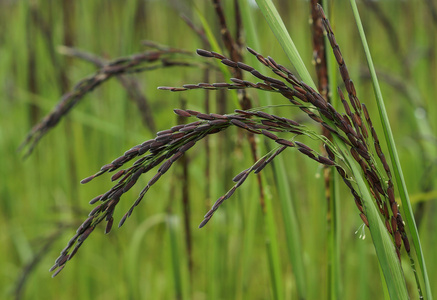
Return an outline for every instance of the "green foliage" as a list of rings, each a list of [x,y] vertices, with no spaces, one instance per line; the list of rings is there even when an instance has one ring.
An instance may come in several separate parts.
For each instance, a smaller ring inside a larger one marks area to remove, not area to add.
[[[97,229],[68,267],[53,280],[48,272],[55,258],[91,208],[88,201],[109,188],[108,178],[97,179],[90,185],[80,186],[79,182],[131,147],[154,136],[141,122],[137,108],[117,80],[112,79],[88,95],[56,128],[43,138],[33,154],[24,161],[16,150],[30,128],[56,104],[62,93],[60,74],[65,72],[70,87],[96,70],[93,66],[78,59],[66,58],[56,52],[57,46],[65,44],[63,1],[1,1],[0,9],[0,39],[2,46],[0,61],[0,88],[3,100],[0,104],[0,154],[2,161],[0,196],[0,232],[1,298],[44,299],[174,299],[246,299],[293,298],[305,293],[307,299],[325,299],[328,291],[327,273],[329,258],[325,250],[329,247],[322,171],[316,163],[285,151],[281,157],[289,178],[282,184],[289,187],[299,229],[301,262],[305,269],[305,291],[298,292],[299,272],[291,263],[286,241],[291,239],[285,227],[281,194],[275,183],[278,172],[270,166],[263,171],[266,191],[271,202],[271,215],[266,216],[261,209],[256,178],[252,176],[219,211],[205,228],[198,230],[197,225],[215,200],[232,186],[232,177],[253,164],[247,143],[235,129],[231,134],[209,138],[212,156],[210,181],[205,175],[206,159],[202,143],[188,155],[193,271],[189,273],[183,218],[181,166],[177,166],[155,185],[121,230],[114,230],[106,237],[103,227]],[[429,199],[413,205],[413,212],[421,212],[418,229],[427,266],[437,265],[436,249],[435,186],[435,135],[437,106],[434,100],[437,79],[435,71],[437,53],[430,40],[436,27],[424,3],[404,3],[394,8],[392,3],[377,3],[396,31],[387,32],[369,6],[361,6],[359,11],[366,11],[364,23],[376,68],[392,76],[380,81],[410,196],[431,195]],[[143,51],[140,41],[144,39],[192,51],[204,47],[200,39],[178,16],[181,10],[198,25],[202,24],[196,13],[186,6],[164,1],[141,1],[117,2],[80,0],[72,12],[74,46],[107,58],[115,58]],[[383,297],[383,287],[373,243],[369,237],[362,241],[354,233],[362,222],[348,190],[340,182],[341,225],[339,243],[342,271],[337,279],[342,283],[342,294],[345,299],[379,299]],[[176,95],[156,90],[157,86],[201,82],[203,71],[193,68],[171,68],[133,75],[150,102],[158,130],[166,129],[178,123],[172,111],[186,101],[187,108],[205,111],[203,90]],[[333,3],[332,12],[336,33],[361,98],[367,103],[371,114],[378,113],[372,102],[372,94],[366,72],[360,73],[364,59],[350,7]],[[310,67],[312,53],[307,25],[308,7],[306,2],[279,1],[278,8],[306,65]],[[249,7],[260,48],[251,47],[285,65],[288,61],[257,8]],[[126,195],[114,217],[118,221],[150,178],[145,178]],[[209,2],[194,1],[219,41],[214,12]],[[403,253],[403,267],[411,297],[416,299],[414,275],[410,271],[408,258]],[[400,49],[405,58],[411,58],[411,65],[403,66],[389,39],[389,34],[398,36]],[[295,108],[285,106],[278,109],[283,117],[304,118]],[[220,93],[211,91],[211,112],[217,112]],[[437,269],[428,268],[429,287],[437,285]],[[393,80],[398,80],[411,93],[400,93]],[[275,246],[266,248],[266,236],[276,236]],[[231,3],[223,0],[231,23],[233,11]],[[425,108],[425,116],[417,110],[418,104],[411,99],[411,94],[420,100],[420,108]],[[282,99],[274,95],[270,97],[273,104],[283,104]],[[211,72],[210,82],[223,81]],[[318,141],[306,141],[314,149],[318,149]],[[14,291],[23,277],[21,294]],[[422,127],[413,124],[428,124],[426,136]],[[412,13],[417,23],[406,22]],[[252,93],[255,100],[265,95]],[[374,124],[377,131],[382,132],[379,124]],[[275,265],[274,274],[268,270]],[[228,96],[229,108],[233,100]]]

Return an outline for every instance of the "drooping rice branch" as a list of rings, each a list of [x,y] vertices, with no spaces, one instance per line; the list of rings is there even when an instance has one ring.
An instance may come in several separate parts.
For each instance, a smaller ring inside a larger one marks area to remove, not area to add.
[[[63,95],[54,109],[37,124],[32,128],[19,148],[19,150],[26,148],[25,156],[29,156],[42,137],[50,130],[57,125],[60,120],[75,106],[82,100],[84,96],[109,79],[115,76],[119,75],[136,73],[174,66],[193,66],[198,67],[200,65],[189,60],[182,60],[175,58],[175,54],[192,55],[183,50],[170,48],[160,50],[148,51],[127,57],[124,57],[108,62],[94,74],[79,81],[72,90]]]
[[[284,80],[280,80],[263,75],[253,67],[243,63],[233,61],[218,53],[199,49],[197,53],[201,56],[218,59],[224,64],[232,68],[237,68],[250,73],[257,78],[263,81],[255,83],[245,80],[231,78],[232,83],[213,83],[187,84],[182,87],[160,87],[160,89],[175,91],[184,91],[192,89],[205,89],[209,90],[226,89],[242,89],[253,88],[265,91],[280,93],[292,103],[303,111],[313,120],[319,123],[350,147],[351,154],[359,165],[364,174],[381,215],[385,220],[386,227],[393,239],[399,259],[402,240],[408,253],[410,249],[408,240],[397,204],[392,194],[393,188],[390,169],[381,150],[376,132],[373,127],[370,117],[364,104],[360,104],[352,81],[349,77],[346,65],[326,17],[322,14],[323,21],[327,31],[330,42],[337,60],[344,83],[348,92],[349,102],[344,97],[340,88],[338,92],[346,114],[341,114],[319,94],[313,89],[299,80],[285,67],[276,63],[271,57],[264,57],[252,49],[248,48],[249,52],[256,56],[258,60]],[[387,181],[378,168],[378,162],[374,159],[374,155],[368,146],[370,144],[368,130],[370,131],[376,153],[388,177]],[[350,187],[349,179],[344,181]],[[362,204],[357,203],[359,207],[362,212]],[[363,113],[366,121],[361,120]],[[366,216],[362,213],[363,221]],[[352,112],[349,105],[353,108]]]
[[[53,276],[58,274],[64,267],[67,261],[71,259],[98,224],[105,220],[107,224],[104,232],[109,233],[113,224],[113,213],[123,194],[133,187],[141,175],[160,165],[157,171],[140,193],[138,197],[119,223],[119,227],[123,225],[126,220],[132,213],[134,209],[141,201],[147,192],[173,164],[177,160],[200,140],[207,136],[224,130],[231,126],[236,126],[256,134],[263,135],[273,140],[284,149],[284,147],[297,147],[293,142],[277,137],[273,132],[293,133],[293,135],[306,134],[307,130],[297,122],[281,117],[271,115],[261,111],[247,111],[237,110],[236,114],[227,115],[211,114],[204,114],[196,111],[175,109],[175,113],[183,117],[196,116],[199,121],[177,126],[157,133],[156,137],[130,149],[121,156],[110,163],[102,167],[99,172],[81,181],[84,184],[107,172],[112,172],[117,170],[133,159],[138,158],[130,167],[118,171],[111,177],[112,181],[119,180],[109,191],[92,199],[89,204],[102,203],[96,206],[61,253],[51,270],[57,269]],[[229,198],[232,194],[243,182],[252,170],[257,173],[280,152],[274,154],[264,158],[237,180],[237,185],[216,204],[207,219],[211,218],[212,214],[225,199]],[[307,146],[297,143],[299,151],[316,161],[328,165],[336,164],[328,158],[313,153]]]

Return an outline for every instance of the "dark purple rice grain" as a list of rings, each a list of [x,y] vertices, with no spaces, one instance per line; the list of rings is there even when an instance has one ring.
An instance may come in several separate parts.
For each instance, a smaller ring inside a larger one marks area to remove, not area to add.
[[[242,177],[240,178],[235,186],[235,188],[237,188],[241,186],[247,178],[249,174],[249,172],[245,172],[247,173],[244,173]]]
[[[331,160],[325,157],[319,155],[317,160],[321,163],[326,165],[331,166],[336,165],[334,164],[336,163]]]
[[[355,202],[357,207],[360,211],[362,213],[364,213],[363,207],[361,203],[361,200],[359,198],[355,198]]]
[[[278,86],[278,90],[279,89],[282,87],[286,87],[285,83],[282,81],[274,78],[268,77],[267,76],[264,80],[270,83],[274,84]],[[253,75],[253,72],[252,73]]]
[[[338,132],[326,123],[324,122],[320,123],[322,124],[322,127],[323,125],[326,129],[335,134],[339,133]]]
[[[393,235],[393,233],[392,229],[390,225],[390,222],[387,220],[385,220],[385,225],[387,229],[387,231],[391,234],[389,235]]]
[[[371,160],[371,158],[368,152],[366,151],[364,151],[360,148],[356,148],[356,150],[361,156],[362,157],[367,160]]]
[[[249,169],[246,169],[244,170],[235,176],[232,180],[234,182],[238,182],[246,173],[247,175],[247,173]]]
[[[199,229],[203,227],[207,224],[210,219],[208,218],[209,219],[204,219],[199,225],[198,227]]]
[[[367,227],[369,227],[369,223],[366,216],[362,213],[361,212],[360,216],[362,220]]]
[[[206,130],[211,129],[211,125],[209,124],[204,124],[197,126],[194,130],[195,132],[199,132],[206,131]]]
[[[294,143],[290,141],[283,139],[279,139],[275,140],[276,143],[289,147],[295,147]]]
[[[255,69],[254,68],[248,65],[241,62],[239,62],[237,63],[238,67],[239,68],[246,71],[251,72]]]
[[[196,51],[198,55],[205,57],[214,57],[214,55],[209,51],[201,49],[197,49]]]
[[[358,124],[359,127],[363,126],[362,125],[362,121],[358,114],[359,113],[354,113],[353,115],[352,113],[352,118],[355,123]]]
[[[80,182],[81,184],[85,184],[89,182],[93,179],[94,179],[96,175],[91,175],[93,176],[90,176],[86,178],[81,180]]]
[[[173,163],[174,162],[182,156],[184,154],[181,152],[176,152],[170,159],[170,161]]]
[[[396,202],[393,202],[391,206],[391,208],[393,215],[397,215],[399,213],[398,208],[398,206]]]
[[[227,119],[217,119],[215,120],[209,121],[209,124],[213,126],[220,126],[226,124],[230,123],[229,122]]]
[[[126,213],[121,219],[118,225],[118,229],[119,228],[123,225],[126,220],[127,216],[128,217]]]
[[[111,181],[114,181],[120,178],[125,172],[125,170],[120,170],[111,177]]]
[[[374,143],[378,143],[379,145],[379,140],[376,133],[375,129],[372,127],[371,128],[371,133],[374,140]]]
[[[402,242],[402,238],[400,233],[399,230],[396,230],[395,235],[394,233],[396,247],[399,249],[401,248]]]
[[[275,118],[271,115],[262,111],[257,111],[256,114],[257,116],[267,119],[274,120]]]
[[[155,140],[155,141],[166,144],[167,143],[169,142],[172,136],[172,133],[166,133],[168,134],[163,134],[156,137]],[[152,146],[153,145],[154,145],[152,142],[151,148]]]
[[[111,217],[107,223],[105,230],[105,234],[109,234],[112,228],[113,222],[113,218]]]
[[[342,178],[346,178],[347,175],[344,169],[339,166],[336,166],[337,171],[340,175]]]
[[[386,203],[385,201],[383,205],[384,215],[386,219],[389,219],[389,213],[388,208]]]
[[[184,110],[178,109],[174,109],[174,111],[173,109],[174,113],[182,117],[191,117],[191,114]]]
[[[187,109],[187,110],[184,111],[186,112],[192,116],[195,116],[200,113],[200,112],[192,110]]]
[[[389,200],[389,201],[393,206],[393,203],[397,203],[395,201],[394,190],[392,186],[387,188],[387,193]]]
[[[92,227],[89,227],[79,236],[78,241],[80,243],[86,240],[90,234],[91,234],[95,227],[91,226]]]
[[[88,215],[89,216],[93,216],[98,212],[100,212],[101,206],[103,205],[99,205],[95,207]]]
[[[108,167],[111,169],[113,169],[118,166],[122,165],[126,160],[126,157],[122,156],[112,161],[111,164],[106,165],[103,167],[102,168],[101,171],[105,171],[103,170],[102,169],[107,169]],[[112,166],[110,167],[108,166]]]
[[[305,148],[298,148],[298,152],[299,151],[304,154],[308,156],[309,158],[314,159],[315,159],[315,155],[312,152]]]
[[[230,122],[235,125],[244,129],[247,129],[248,128],[247,124],[244,123],[236,119],[231,119],[231,121]]]
[[[397,222],[395,217],[393,215],[391,218],[391,226],[394,233],[397,229]]]
[[[333,161],[335,161],[335,156],[331,149],[325,144],[324,147],[325,150],[328,155],[329,159]]]
[[[111,194],[110,198],[114,200],[119,200],[120,196],[121,197],[124,192],[124,188],[125,188],[130,184],[135,184],[135,181],[131,181],[133,180],[130,181],[125,185],[123,189],[121,189],[121,188],[114,191],[115,192]],[[108,204],[109,206],[109,203]]]
[[[65,266],[66,265],[59,266],[59,269],[56,270],[55,273],[53,273],[51,277],[53,278],[59,274]]]
[[[221,204],[223,201],[227,199],[226,196],[227,195],[224,195],[222,196],[216,200],[216,201],[210,211],[214,212]],[[212,216],[212,214],[209,215]]]
[[[267,137],[275,141],[279,138],[278,137],[272,133],[268,131],[264,130],[263,129],[261,133]]]
[[[179,152],[185,153],[183,152],[185,152],[189,149],[194,146],[196,142],[192,140],[193,141],[190,141],[185,144],[179,148]]]
[[[319,116],[312,114],[310,114],[309,117],[318,123],[322,123],[323,121]]]
[[[236,78],[230,78],[231,81],[237,84],[245,85],[245,84],[244,80]]]
[[[304,148],[308,150],[309,151],[313,151],[313,149],[312,149],[308,146],[300,142],[296,141],[295,144],[299,146],[300,148]]]
[[[398,212],[397,216],[396,214],[396,218],[398,229],[402,232],[404,232],[405,231],[404,226],[404,225],[401,214]]]
[[[161,174],[163,174],[168,171],[168,170],[171,166],[172,165],[172,161],[170,160],[168,160],[162,164],[158,170]]]
[[[222,55],[222,54],[212,51],[210,52],[215,58],[220,59],[224,59],[227,58]]]
[[[409,241],[406,235],[404,233],[402,236],[402,241],[403,239],[404,246],[408,254],[409,252],[410,254],[410,246]]]
[[[200,113],[195,116],[198,118],[204,120],[214,120],[215,118],[210,115],[202,113]]]
[[[223,64],[233,68],[237,68],[238,67],[237,63],[228,59],[225,59],[221,60],[221,64],[222,62]]]

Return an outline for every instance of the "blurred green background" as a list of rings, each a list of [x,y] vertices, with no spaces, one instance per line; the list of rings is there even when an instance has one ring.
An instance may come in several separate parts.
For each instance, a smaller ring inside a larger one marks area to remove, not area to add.
[[[184,174],[182,165],[178,164],[154,185],[141,204],[120,230],[115,229],[108,235],[103,234],[104,227],[98,228],[60,275],[53,279],[48,271],[61,250],[92,208],[87,202],[112,187],[108,175],[82,186],[78,183],[133,146],[154,137],[154,132],[144,125],[140,112],[126,90],[116,79],[111,79],[86,96],[74,110],[43,138],[32,154],[26,160],[17,149],[29,130],[56,105],[62,95],[83,78],[95,72],[96,66],[77,58],[66,57],[59,52],[59,46],[67,45],[95,54],[108,60],[145,51],[141,41],[146,40],[191,51],[206,47],[199,37],[180,16],[184,15],[197,26],[201,26],[200,16],[204,16],[221,46],[218,22],[211,1],[85,1],[24,1],[0,0],[0,167],[0,299],[269,299],[273,298],[268,259],[273,255],[281,264],[281,281],[287,300],[296,297],[296,281],[287,254],[282,217],[271,166],[262,171],[270,187],[265,192],[273,197],[273,210],[279,248],[277,253],[267,253],[264,218],[261,209],[256,179],[253,175],[218,212],[207,226],[199,231],[197,226],[212,203],[232,186],[232,177],[253,164],[246,137],[234,129],[209,139],[210,161],[206,157],[205,145],[200,143],[187,154],[188,174]],[[432,287],[437,285],[436,222],[433,216],[436,211],[437,95],[437,25],[436,4],[429,1],[387,1],[360,1],[359,7],[379,77],[417,220]],[[284,156],[299,227],[307,287],[307,299],[327,299],[327,206],[324,194],[323,171],[314,161],[304,160],[292,151],[285,151]],[[232,99],[221,92],[210,92],[210,109],[205,108],[205,91],[192,91],[179,94],[156,90],[156,86],[176,86],[204,81],[203,67],[171,67],[131,75],[148,101],[157,132],[178,124],[172,109],[184,107],[205,112],[232,111],[236,108]],[[370,235],[363,240],[355,232],[362,223],[350,192],[341,187],[341,262],[339,279],[345,299],[381,299],[383,295],[380,275]],[[371,110],[377,132],[380,126],[363,53],[349,4],[333,0],[330,4],[332,25],[360,98]],[[307,66],[313,73],[309,2],[303,1],[276,1],[279,10]],[[252,5],[250,11],[261,48],[255,50],[287,66],[287,60],[259,11]],[[116,225],[152,174],[145,174],[119,204],[114,217]],[[230,30],[235,30],[234,2],[224,0],[223,5]],[[293,107],[284,107],[273,112],[306,122],[302,115]],[[408,259],[403,261],[409,289],[415,288]],[[189,194],[189,214],[184,216],[183,189]],[[255,106],[266,104],[260,94],[253,92],[251,96]],[[219,82],[225,80],[216,72],[210,72],[210,82]],[[187,215],[191,239],[189,245],[184,225]],[[272,95],[274,104],[285,104],[280,96]],[[205,60],[194,56],[188,59],[200,64]],[[317,142],[306,140],[316,150]]]

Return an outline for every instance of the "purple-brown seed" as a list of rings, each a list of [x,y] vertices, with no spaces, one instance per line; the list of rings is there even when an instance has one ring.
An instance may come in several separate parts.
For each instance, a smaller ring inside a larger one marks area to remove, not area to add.
[[[367,227],[369,227],[369,223],[366,216],[362,213],[361,212],[360,216],[362,220]]]
[[[238,62],[237,64],[240,69],[250,72],[254,70],[254,68],[241,62]]]
[[[290,141],[283,139],[279,139],[275,140],[276,143],[289,147],[295,147],[294,143]]]
[[[222,61],[221,59],[221,63],[223,63],[223,64],[233,68],[237,68],[238,66],[239,65],[235,62],[231,60],[227,59],[223,59]]]
[[[94,229],[96,227],[92,226],[88,228],[83,232],[83,234],[79,236],[78,241],[79,243],[84,241],[91,233]]]
[[[402,234],[402,239],[404,244],[405,250],[406,248],[407,253],[410,253],[410,246],[409,241],[405,233],[403,236]]]
[[[128,216],[129,215],[125,214],[120,221],[118,225],[119,228],[123,225],[126,220],[126,219]]]
[[[93,216],[98,212],[100,211],[102,205],[99,205],[97,206],[87,215],[92,216]]]
[[[93,179],[94,179],[96,175],[91,175],[93,176],[90,176],[80,181],[81,184],[85,184],[89,182]]]
[[[396,230],[395,234],[394,234],[396,246],[399,250],[400,249],[402,244],[402,238],[400,233],[399,230]]]
[[[148,185],[151,186],[160,178],[162,174],[158,172],[159,173],[157,173],[152,177],[153,178],[149,180]]]
[[[107,223],[105,230],[105,234],[107,234],[111,231],[113,223],[113,217],[111,217]]]
[[[190,141],[185,144],[179,148],[179,152],[185,153],[183,152],[185,152],[189,149],[194,146],[196,142],[193,140],[191,141]]]
[[[125,172],[125,170],[120,170],[111,177],[111,181],[114,181],[121,177]]]
[[[396,219],[393,215],[391,218],[391,225],[393,232],[395,232],[397,228],[397,224]]]
[[[278,137],[272,133],[268,131],[264,130],[262,130],[262,134],[271,139],[275,141],[279,138]]]
[[[203,227],[207,224],[210,219],[208,218],[209,219],[204,219],[199,225],[198,227],[199,229]]]
[[[393,234],[392,227],[391,229],[390,222],[387,220],[385,220],[385,224],[387,229],[391,236]]]
[[[214,57],[214,55],[209,51],[201,49],[197,49],[196,51],[198,55],[205,57]]]
[[[299,151],[304,154],[308,156],[309,158],[314,159],[315,159],[315,155],[312,152],[305,148],[298,148],[298,152]]]
[[[321,163],[326,165],[331,166],[335,165],[335,162],[334,162],[327,158],[319,155],[317,160]]]
[[[247,174],[249,169],[246,169],[244,170],[237,175],[232,179],[233,182],[237,182],[246,174]]]
[[[235,125],[241,128],[246,129],[248,128],[248,125],[244,123],[243,122],[236,119],[231,119],[231,121],[230,122]]]
[[[399,213],[398,208],[398,206],[396,202],[393,202],[391,206],[392,212],[394,216],[395,214],[395,216]]]

